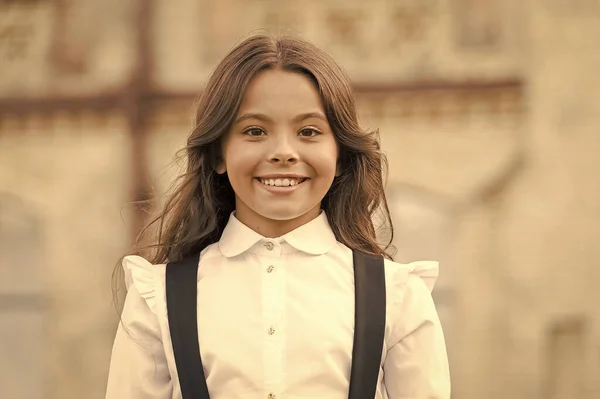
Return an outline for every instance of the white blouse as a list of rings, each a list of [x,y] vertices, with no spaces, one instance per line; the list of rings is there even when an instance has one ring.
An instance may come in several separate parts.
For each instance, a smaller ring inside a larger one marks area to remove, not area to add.
[[[211,245],[202,252],[198,274],[198,324],[200,349],[211,399],[344,399],[348,397],[354,328],[354,288],[352,251],[336,240],[323,211],[318,218],[277,239],[265,238],[244,225],[232,214],[219,242]],[[385,336],[376,399],[450,399],[450,378],[442,328],[430,293],[438,274],[438,263],[428,261],[403,264],[385,260],[387,303]],[[123,261],[128,291],[112,354],[106,399],[182,399],[170,338],[165,301],[165,265],[153,265],[139,256],[128,256]]]

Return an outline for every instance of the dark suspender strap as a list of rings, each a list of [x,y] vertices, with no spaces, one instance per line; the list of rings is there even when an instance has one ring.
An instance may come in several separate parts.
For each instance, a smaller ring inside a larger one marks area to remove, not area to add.
[[[199,254],[183,260],[167,264],[166,271],[166,300],[169,326],[176,365],[183,399],[210,399],[200,353],[198,334],[197,301],[197,278],[199,259]]]
[[[386,289],[383,257],[364,254],[353,250],[353,256],[355,287],[355,327],[349,395],[349,399],[368,399],[375,398],[377,386],[384,341],[386,314]]]

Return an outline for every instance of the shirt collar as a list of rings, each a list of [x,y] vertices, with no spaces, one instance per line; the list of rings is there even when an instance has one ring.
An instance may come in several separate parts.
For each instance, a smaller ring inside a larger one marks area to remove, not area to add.
[[[231,257],[239,255],[254,247],[257,243],[270,241],[283,244],[286,243],[295,249],[313,255],[321,255],[326,253],[333,248],[337,241],[328,221],[325,211],[321,211],[319,216],[307,223],[280,237],[271,239],[263,236],[248,227],[237,219],[233,211],[219,241],[219,247],[222,253],[226,257]]]

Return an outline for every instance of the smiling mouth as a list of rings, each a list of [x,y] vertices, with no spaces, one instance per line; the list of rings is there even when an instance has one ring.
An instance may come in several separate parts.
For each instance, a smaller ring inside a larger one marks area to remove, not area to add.
[[[264,179],[260,177],[256,179],[263,184],[267,186],[278,187],[291,187],[296,186],[309,179],[307,178],[268,178]]]

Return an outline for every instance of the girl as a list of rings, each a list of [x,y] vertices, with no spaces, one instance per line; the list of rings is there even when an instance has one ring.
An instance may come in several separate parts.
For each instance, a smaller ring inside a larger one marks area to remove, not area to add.
[[[201,379],[213,399],[347,398],[354,374],[353,352],[355,348],[355,275],[353,271],[353,250],[380,259],[383,266],[385,308],[366,311],[383,314],[381,345],[366,355],[377,355],[373,392],[376,399],[450,398],[450,383],[443,332],[430,293],[437,275],[436,262],[394,263],[387,251],[378,245],[372,218],[381,209],[391,230],[391,222],[383,188],[385,158],[380,149],[377,132],[365,132],[359,128],[350,80],[327,54],[303,40],[259,35],[243,41],[226,56],[212,74],[199,101],[195,127],[187,143],[187,170],[160,216],[157,252],[151,263],[138,256],[125,256],[123,263],[128,291],[112,354],[107,393],[107,399],[182,398],[181,378],[184,373],[196,383]],[[172,317],[184,311],[166,299],[179,288],[167,288],[167,263],[186,259],[197,254],[191,281],[197,296],[197,319],[181,337],[188,339],[198,328],[191,345],[174,350]],[[200,371],[184,370],[177,356],[201,357]]]

